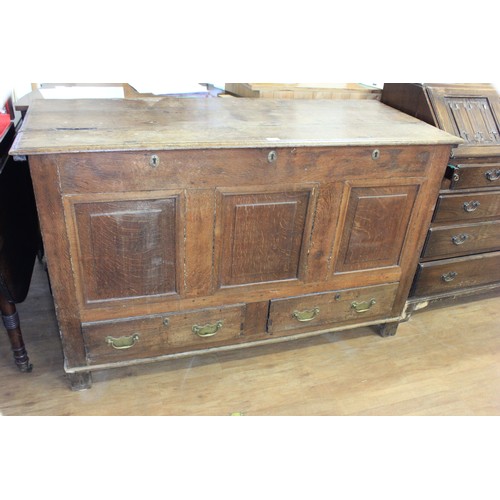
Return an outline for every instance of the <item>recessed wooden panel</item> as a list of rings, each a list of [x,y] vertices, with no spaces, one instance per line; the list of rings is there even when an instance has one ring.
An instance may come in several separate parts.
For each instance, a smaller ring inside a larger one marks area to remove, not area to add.
[[[219,230],[221,234],[221,247],[219,269],[219,281],[222,286],[294,279],[298,279],[300,270],[303,245],[306,240],[306,227],[310,190],[288,192],[238,194],[222,193]]]
[[[74,209],[79,243],[84,301],[91,302],[155,295],[176,293],[176,215],[177,197],[151,200],[106,201],[83,203],[76,203]]]
[[[339,253],[334,272],[345,272],[398,265],[403,246],[409,220],[417,191],[417,186],[370,187],[352,188],[350,195]]]

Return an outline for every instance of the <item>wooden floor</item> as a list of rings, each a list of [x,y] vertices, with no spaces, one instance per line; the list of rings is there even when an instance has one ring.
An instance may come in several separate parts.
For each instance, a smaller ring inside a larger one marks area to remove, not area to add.
[[[34,368],[31,374],[20,373],[14,365],[6,333],[0,336],[0,415],[15,415],[314,415],[500,415],[500,297],[492,295],[481,300],[468,300],[452,307],[424,309],[414,314],[409,322],[401,324],[395,337],[382,339],[369,327],[272,345],[97,372],[93,374],[94,385],[89,391],[71,392],[64,373],[62,352],[55,319],[52,300],[44,273],[37,262],[29,297],[18,308],[27,349]]]

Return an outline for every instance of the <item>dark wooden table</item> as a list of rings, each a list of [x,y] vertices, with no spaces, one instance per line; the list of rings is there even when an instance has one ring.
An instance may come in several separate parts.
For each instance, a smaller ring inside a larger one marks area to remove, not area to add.
[[[34,264],[40,244],[37,215],[29,170],[27,161],[16,162],[8,154],[15,136],[15,128],[12,123],[0,138],[0,309],[3,322],[9,336],[16,364],[21,371],[28,372],[32,369],[23,340],[18,313],[15,304],[24,301],[28,293]]]

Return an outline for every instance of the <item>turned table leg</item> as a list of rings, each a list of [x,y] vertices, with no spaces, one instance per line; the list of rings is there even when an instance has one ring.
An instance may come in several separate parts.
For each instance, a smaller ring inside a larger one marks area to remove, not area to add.
[[[15,363],[21,372],[31,372],[32,368],[32,364],[30,363],[24,343],[20,326],[19,317],[15,305],[8,301],[0,292],[0,310],[2,315],[2,319],[8,334],[14,356]]]

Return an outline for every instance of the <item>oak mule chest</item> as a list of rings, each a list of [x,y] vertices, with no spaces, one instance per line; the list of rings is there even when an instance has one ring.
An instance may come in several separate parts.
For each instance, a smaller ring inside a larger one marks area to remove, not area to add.
[[[35,101],[10,154],[29,158],[65,360],[65,369],[74,390],[91,387],[91,371],[288,339],[362,325],[380,325],[381,336],[394,334],[402,314],[452,145],[462,140],[376,101],[285,101],[242,99],[165,99],[133,100],[79,100]]]

